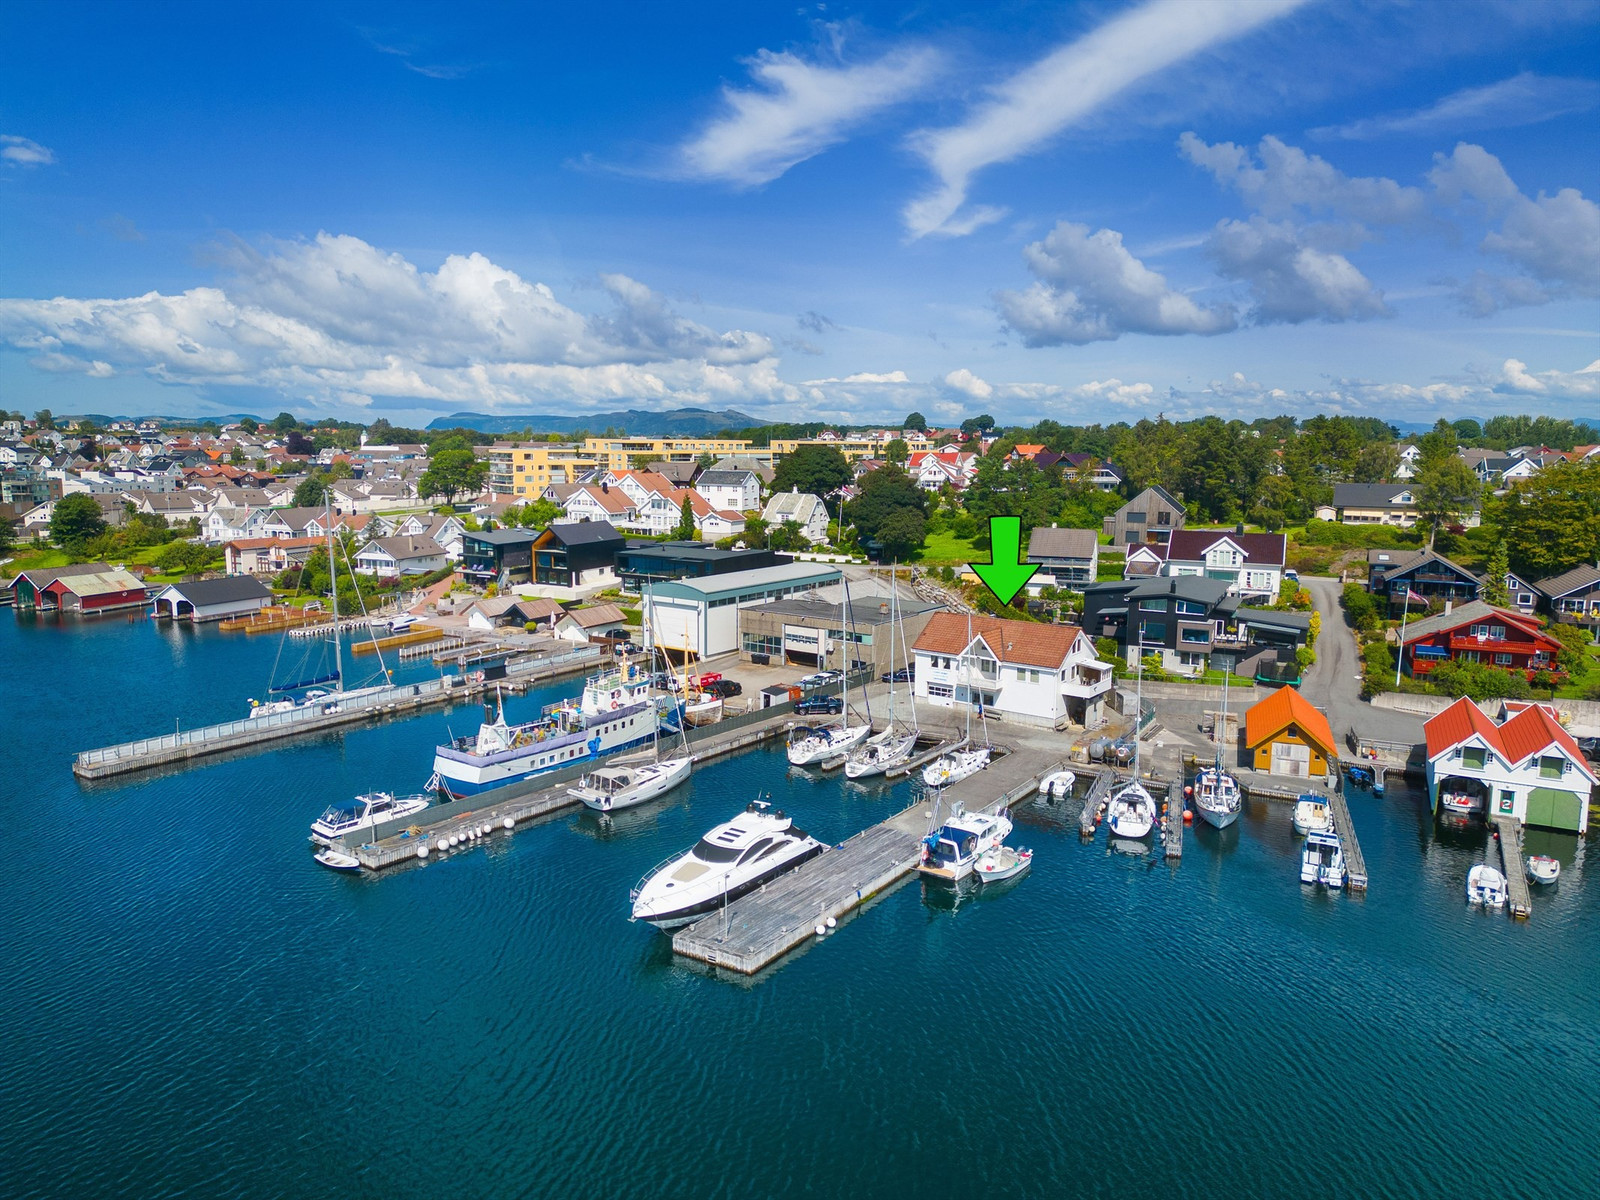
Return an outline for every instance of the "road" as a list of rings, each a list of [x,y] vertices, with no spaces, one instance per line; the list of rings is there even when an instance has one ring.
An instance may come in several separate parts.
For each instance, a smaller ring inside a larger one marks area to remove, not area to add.
[[[1344,743],[1345,734],[1352,729],[1360,736],[1387,741],[1422,742],[1422,719],[1413,715],[1373,707],[1360,698],[1362,664],[1352,631],[1345,622],[1339,600],[1343,585],[1333,578],[1302,578],[1301,582],[1312,595],[1314,607],[1321,616],[1322,629],[1316,649],[1317,660],[1302,682],[1301,693],[1325,712],[1343,751],[1349,748]]]

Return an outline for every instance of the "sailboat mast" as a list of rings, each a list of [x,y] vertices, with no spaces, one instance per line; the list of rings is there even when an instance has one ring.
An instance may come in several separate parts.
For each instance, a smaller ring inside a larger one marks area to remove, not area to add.
[[[337,683],[337,690],[341,693],[345,690],[342,667],[342,647],[337,594],[337,572],[334,548],[333,523],[331,519],[331,490],[325,490],[324,495],[328,561],[329,559],[331,604],[333,620],[333,634]]]

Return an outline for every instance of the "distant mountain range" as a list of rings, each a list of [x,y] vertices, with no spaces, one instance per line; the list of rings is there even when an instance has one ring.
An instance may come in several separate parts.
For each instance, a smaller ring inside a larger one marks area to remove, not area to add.
[[[528,428],[535,432],[569,432],[582,429],[596,434],[608,428],[620,429],[632,436],[689,436],[713,434],[725,429],[747,428],[760,424],[755,418],[736,410],[720,411],[686,408],[661,412],[634,410],[576,415],[558,414],[495,415],[472,412],[460,412],[435,419],[426,427],[431,430],[465,428],[487,433],[516,433]]]

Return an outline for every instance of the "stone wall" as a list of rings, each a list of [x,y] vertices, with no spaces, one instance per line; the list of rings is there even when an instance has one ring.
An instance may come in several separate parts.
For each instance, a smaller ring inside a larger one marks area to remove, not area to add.
[[[1600,702],[1565,699],[1558,699],[1553,701],[1540,701],[1552,705],[1560,717],[1563,725],[1574,737],[1600,737]],[[1416,714],[1427,718],[1441,712],[1456,701],[1452,698],[1429,695],[1419,695],[1384,692],[1375,696],[1371,702],[1374,707]],[[1497,722],[1504,701],[1498,699],[1475,701],[1481,711]]]

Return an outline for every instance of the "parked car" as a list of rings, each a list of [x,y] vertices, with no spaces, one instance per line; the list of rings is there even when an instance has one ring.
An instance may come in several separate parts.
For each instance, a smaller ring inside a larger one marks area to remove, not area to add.
[[[1299,579],[1299,575],[1297,569],[1289,568],[1282,573],[1285,580],[1298,583]]]
[[[674,674],[666,672],[658,672],[652,677],[651,686],[660,689],[676,692],[682,690],[681,680]]]
[[[913,682],[913,672],[911,668],[907,667],[891,672],[886,672],[881,675],[881,682]]]
[[[802,688],[814,688],[823,686],[830,681],[830,672],[820,672],[803,676],[798,682]]]
[[[725,699],[742,694],[742,685],[736,681],[728,680],[719,676],[708,683],[702,682],[702,691],[708,694],[717,696]]]
[[[795,703],[794,712],[800,715],[837,715],[843,712],[843,703],[841,698],[837,696],[814,696]]]

